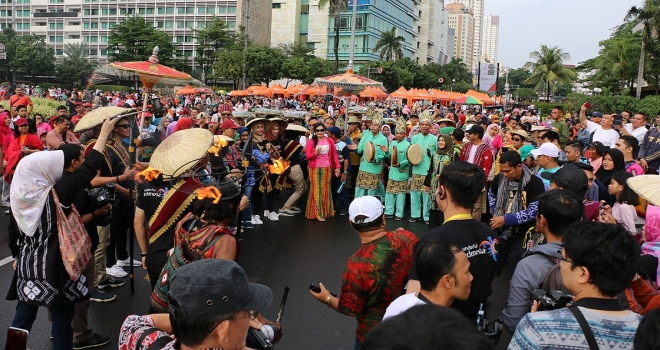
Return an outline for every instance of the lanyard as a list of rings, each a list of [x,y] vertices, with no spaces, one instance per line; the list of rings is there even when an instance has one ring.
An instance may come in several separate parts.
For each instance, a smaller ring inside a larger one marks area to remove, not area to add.
[[[457,214],[450,217],[443,222],[443,224],[446,224],[448,222],[456,220],[460,220],[471,219],[473,215],[465,213],[467,214]]]

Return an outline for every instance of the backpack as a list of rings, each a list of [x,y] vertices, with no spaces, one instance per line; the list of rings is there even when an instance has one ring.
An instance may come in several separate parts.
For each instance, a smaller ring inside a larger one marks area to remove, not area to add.
[[[548,270],[545,275],[542,281],[538,286],[538,288],[548,291],[553,290],[559,290],[563,292],[567,292],[563,285],[563,281],[561,276],[559,260],[557,257],[551,256],[544,253],[538,252],[533,252],[532,255],[536,254],[544,256],[550,260],[553,264]]]

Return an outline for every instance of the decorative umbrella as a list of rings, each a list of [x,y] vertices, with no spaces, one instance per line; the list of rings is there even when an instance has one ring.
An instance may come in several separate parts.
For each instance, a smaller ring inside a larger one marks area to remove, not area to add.
[[[178,95],[185,95],[194,94],[196,93],[196,89],[193,87],[189,85],[180,89],[175,92]]]
[[[635,176],[626,180],[629,187],[641,197],[645,199],[655,206],[660,206],[660,176],[654,175],[642,175],[638,176]]]
[[[96,126],[103,124],[105,120],[110,118],[121,114],[131,110],[132,109],[110,106],[106,107],[101,107],[94,110],[88,113],[79,121],[75,127],[74,132],[78,133],[90,130]]]
[[[198,88],[194,88],[195,93],[213,93],[213,92],[210,88],[206,87],[200,87]]]
[[[454,101],[456,104],[465,105],[483,105],[483,102],[480,100],[471,96],[464,96],[464,97],[457,99]]]
[[[207,129],[199,128],[193,128],[184,130],[178,131],[167,137],[154,151],[149,163],[149,167],[157,170],[162,173],[164,178],[168,178],[177,177],[182,175],[193,167],[201,158],[205,157],[214,141],[214,137]]]
[[[338,87],[345,91],[353,94],[357,94],[369,86],[380,88],[381,90],[385,90],[381,82],[372,80],[354,73],[351,67],[344,73],[315,79],[313,85],[317,86],[334,87],[332,88]]]

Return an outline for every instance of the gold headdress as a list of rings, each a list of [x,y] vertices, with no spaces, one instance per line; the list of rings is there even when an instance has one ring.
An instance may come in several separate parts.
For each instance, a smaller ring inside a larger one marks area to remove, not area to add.
[[[341,129],[344,130],[345,125],[345,121],[343,116],[341,116],[337,118],[335,122],[335,126],[336,126]]]
[[[383,120],[382,113],[377,111],[371,106],[370,106],[368,111],[367,114],[367,119],[372,121],[370,122],[375,123],[382,126],[383,124]]]
[[[407,129],[406,122],[405,118],[402,116],[400,116],[397,121],[396,123],[395,132],[406,132]]]
[[[425,122],[427,123],[431,123],[432,119],[432,115],[430,111],[428,109],[422,112],[418,115],[420,124]]]

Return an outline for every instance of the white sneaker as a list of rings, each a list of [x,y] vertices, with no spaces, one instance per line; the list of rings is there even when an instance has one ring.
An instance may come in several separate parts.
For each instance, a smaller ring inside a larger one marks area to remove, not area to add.
[[[106,273],[111,276],[119,278],[122,278],[128,276],[127,272],[123,270],[124,269],[116,264],[109,268],[106,268]]]
[[[270,212],[270,213],[267,218],[272,221],[279,221],[279,216],[274,212]]]
[[[128,258],[124,260],[118,260],[117,263],[118,266],[130,266],[130,261],[132,260],[133,265],[134,267],[138,267],[142,266],[142,262],[137,260],[133,260]]]
[[[261,220],[259,215],[254,215],[253,218],[253,222],[254,220],[253,224],[260,225],[264,224],[263,223],[263,221]]]
[[[269,217],[270,213],[270,211],[269,210],[265,210],[264,213],[264,217],[267,218]]]

